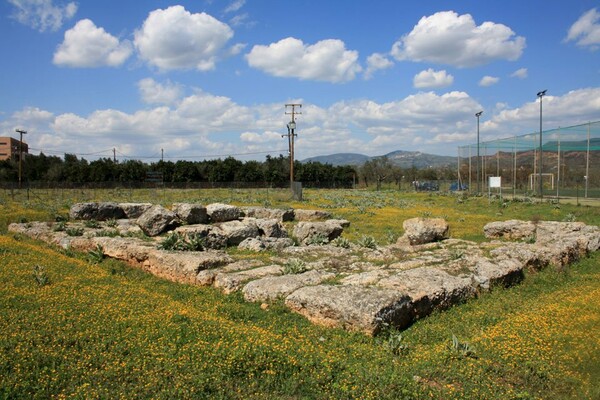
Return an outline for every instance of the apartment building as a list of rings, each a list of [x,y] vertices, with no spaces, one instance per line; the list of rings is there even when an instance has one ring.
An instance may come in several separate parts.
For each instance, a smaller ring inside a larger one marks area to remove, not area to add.
[[[0,137],[0,161],[11,159],[15,161],[19,160],[20,145],[20,141],[11,137]],[[23,142],[22,145],[22,150],[23,154],[28,154],[28,147],[27,143]]]

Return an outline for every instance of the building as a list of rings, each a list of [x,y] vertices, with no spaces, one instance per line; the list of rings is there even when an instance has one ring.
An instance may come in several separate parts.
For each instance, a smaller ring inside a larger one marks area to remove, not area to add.
[[[19,160],[20,145],[20,141],[11,137],[0,137],[0,161],[12,159],[12,160],[17,161]],[[22,142],[22,153],[27,155],[28,151],[28,146],[26,142]]]

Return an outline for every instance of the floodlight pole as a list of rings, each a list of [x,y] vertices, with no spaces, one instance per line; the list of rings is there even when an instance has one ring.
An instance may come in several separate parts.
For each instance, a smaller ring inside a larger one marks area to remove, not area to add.
[[[19,189],[23,188],[22,187],[22,162],[23,138],[23,134],[27,134],[27,131],[19,129],[16,129],[16,132],[20,134],[19,151],[19,160],[18,177]]]
[[[539,167],[538,165],[539,192],[540,200],[543,200],[543,184],[542,177],[543,159],[542,134],[543,136],[542,125],[542,106],[543,100],[542,102],[543,97],[546,93],[547,90],[544,90],[537,93],[537,97],[539,97],[540,101],[540,122],[539,145]]]
[[[477,192],[479,195],[481,189],[480,172],[480,117],[484,111],[480,111],[475,114],[475,115],[477,119],[477,155],[476,170],[477,188]]]

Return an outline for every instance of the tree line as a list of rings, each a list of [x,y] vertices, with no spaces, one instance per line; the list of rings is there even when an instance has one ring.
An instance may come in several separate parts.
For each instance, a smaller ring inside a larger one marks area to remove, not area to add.
[[[164,183],[176,183],[199,182],[222,183],[234,182],[247,183],[264,183],[274,186],[283,186],[289,183],[290,167],[289,158],[282,155],[275,157],[268,155],[264,161],[241,161],[231,157],[199,161],[162,161],[147,163],[138,160],[116,161],[110,158],[102,158],[90,161],[72,154],[65,154],[63,158],[56,156],[48,156],[42,153],[38,155],[28,155],[23,158],[22,171],[22,182],[64,182],[68,183],[143,182],[159,176]],[[384,184],[394,184],[401,188],[402,182],[407,183],[416,180],[454,179],[455,171],[449,168],[425,169],[410,168],[403,170],[384,157],[372,159],[359,167],[349,166],[335,166],[318,162],[306,162],[294,161],[294,178],[306,186],[321,187],[352,187],[358,184],[380,188]],[[18,162],[11,160],[0,161],[0,182],[9,183],[18,181]]]

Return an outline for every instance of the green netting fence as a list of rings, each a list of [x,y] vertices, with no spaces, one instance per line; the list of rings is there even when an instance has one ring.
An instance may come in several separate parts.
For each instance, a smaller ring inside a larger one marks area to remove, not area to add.
[[[459,147],[457,171],[459,180],[469,191],[486,193],[500,191],[505,194],[553,197],[569,197],[600,198],[600,121],[543,131],[540,150],[540,132],[483,142]],[[540,180],[542,188],[540,194]]]

